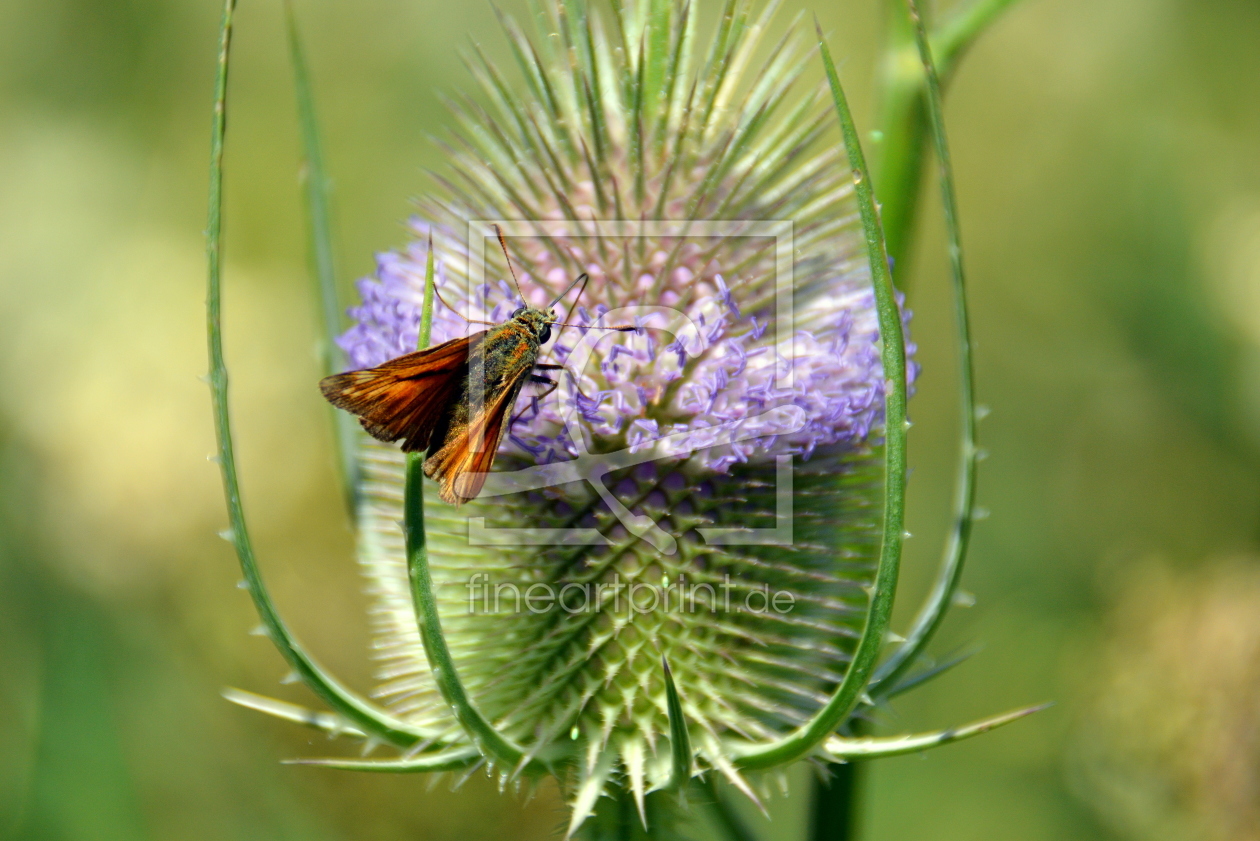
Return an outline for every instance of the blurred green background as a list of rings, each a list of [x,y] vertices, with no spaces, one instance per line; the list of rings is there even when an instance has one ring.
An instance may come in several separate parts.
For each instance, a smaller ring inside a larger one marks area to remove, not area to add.
[[[977,604],[951,618],[935,650],[982,647],[969,663],[897,702],[883,732],[944,726],[1031,702],[1057,700],[1055,708],[976,741],[871,766],[863,789],[865,839],[1255,838],[1260,798],[1260,474],[1260,5],[1251,0],[1022,0],[964,60],[946,102],[973,286],[980,400],[989,405],[979,499],[993,516],[979,527],[965,583]],[[277,759],[344,749],[219,699],[228,684],[309,703],[301,687],[279,685],[285,667],[255,626],[229,547],[214,534],[226,524],[212,449],[203,331],[205,187],[218,2],[6,0],[0,11],[0,615],[0,836],[27,839],[422,839],[554,837],[564,811],[551,788],[526,804],[476,776],[456,792],[418,777],[368,776],[281,766]],[[298,184],[296,123],[279,0],[240,4],[227,158],[227,342],[247,505],[268,579],[303,640],[353,686],[370,686],[365,604],[338,498],[318,373]],[[445,120],[439,93],[469,86],[456,52],[470,34],[506,60],[506,47],[488,4],[306,0],[299,4],[334,181],[339,271],[345,284],[371,269],[373,252],[404,243],[403,220],[441,159],[427,139]],[[908,283],[924,375],[913,403],[911,540],[900,605],[906,617],[925,587],[945,530],[953,449],[953,362],[941,234],[929,200]],[[882,21],[878,1],[789,3],[820,14],[859,115],[870,126],[873,69]],[[772,803],[773,824],[751,817],[768,838],[798,837],[807,773],[799,773],[794,797]]]

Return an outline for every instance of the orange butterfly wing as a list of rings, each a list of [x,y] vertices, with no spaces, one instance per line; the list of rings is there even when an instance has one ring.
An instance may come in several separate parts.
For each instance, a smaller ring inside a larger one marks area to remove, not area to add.
[[[321,392],[333,405],[359,416],[364,429],[375,438],[384,441],[403,440],[402,449],[409,452],[428,449],[434,431],[449,414],[452,404],[459,396],[467,375],[470,343],[482,339],[484,332],[472,336],[454,339],[435,346],[401,356],[376,367],[325,377],[320,383]]]
[[[476,497],[483,487],[508,426],[508,414],[515,404],[526,378],[521,376],[514,384],[501,390],[465,427],[449,434],[442,446],[424,462],[425,475],[440,483],[439,496],[450,504],[459,505]],[[472,445],[474,441],[479,442],[479,448],[474,451]]]

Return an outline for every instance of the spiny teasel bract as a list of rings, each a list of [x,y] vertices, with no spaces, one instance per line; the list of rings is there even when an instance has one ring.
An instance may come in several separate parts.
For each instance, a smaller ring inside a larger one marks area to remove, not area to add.
[[[602,481],[632,516],[650,517],[656,531],[636,537],[587,482],[573,483],[449,507],[425,489],[430,558],[446,638],[475,705],[502,731],[551,764],[575,800],[570,832],[580,827],[610,785],[632,792],[642,814],[645,794],[670,780],[669,722],[663,661],[670,667],[689,724],[696,770],[714,769],[751,794],[753,789],[732,763],[731,744],[772,739],[808,720],[840,682],[863,623],[879,540],[880,431],[884,390],[873,298],[845,159],[836,149],[824,92],[798,81],[810,56],[796,26],[772,44],[763,43],[776,9],[730,0],[704,48],[691,5],[672,9],[669,27],[648,28],[646,5],[614,6],[611,25],[580,2],[561,2],[540,13],[542,36],[531,41],[506,15],[502,19],[524,83],[515,85],[476,48],[470,62],[482,94],[452,103],[457,127],[443,144],[448,160],[413,222],[414,244],[379,256],[375,277],[362,280],[354,327],[341,339],[353,367],[369,367],[416,348],[429,235],[439,264],[432,342],[469,334],[469,319],[502,322],[522,303],[491,237],[489,221],[512,222],[511,249],[526,302],[540,307],[582,271],[592,277],[579,309],[557,304],[561,317],[583,327],[626,322],[621,308],[659,306],[682,312],[697,329],[685,337],[663,335],[664,314],[639,314],[633,334],[559,329],[543,359],[565,364],[586,336],[594,347],[590,362],[546,400],[527,387],[495,465],[501,471],[572,460],[579,454],[645,450],[660,436],[678,435],[692,454],[615,469]],[[466,738],[437,689],[417,631],[401,535],[402,453],[364,437],[360,556],[370,584],[383,699],[394,713],[454,744]],[[791,458],[789,545],[725,544],[704,538],[704,529],[776,526],[783,457]],[[469,522],[482,529],[595,529],[605,545],[474,545]],[[785,221],[791,244],[790,321],[784,316],[775,236],[749,234],[751,223]],[[533,584],[586,599],[537,613],[523,599]],[[741,440],[713,445],[718,427],[739,431]],[[778,611],[767,600],[790,592],[791,609]],[[583,441],[575,441],[567,418],[576,411]]]

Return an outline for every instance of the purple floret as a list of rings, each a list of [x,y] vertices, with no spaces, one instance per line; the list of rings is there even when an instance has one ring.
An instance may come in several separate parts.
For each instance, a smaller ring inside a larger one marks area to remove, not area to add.
[[[701,276],[682,275],[684,285],[696,287],[689,299],[668,286],[658,301],[686,300],[685,312],[695,329],[671,336],[661,313],[626,317],[640,331],[618,332],[559,329],[539,360],[567,364],[585,338],[596,346],[584,371],[571,370],[559,389],[539,401],[540,386],[526,386],[515,412],[520,414],[502,448],[539,463],[568,460],[581,454],[565,426],[565,417],[575,411],[595,452],[624,447],[640,452],[661,436],[678,435],[693,454],[688,464],[717,474],[740,462],[763,462],[784,454],[808,459],[819,447],[862,445],[883,421],[883,382],[874,301],[866,271],[837,272],[821,293],[797,307],[795,325],[781,325],[763,310],[758,318],[740,293],[751,286],[709,270]],[[414,349],[419,327],[426,253],[422,239],[403,251],[378,255],[375,276],[358,281],[361,304],[349,311],[356,324],[339,339],[354,368],[375,366]],[[484,283],[471,291],[450,280],[439,258],[436,281],[442,300],[471,319],[503,323],[522,302],[508,282]],[[440,303],[434,307],[433,344],[485,329]],[[559,306],[560,319],[584,327],[597,323],[609,308],[600,302],[568,314]],[[548,291],[522,278],[531,305],[543,306]],[[601,301],[600,276],[594,272],[585,300]],[[911,361],[908,378],[913,383],[919,367]]]

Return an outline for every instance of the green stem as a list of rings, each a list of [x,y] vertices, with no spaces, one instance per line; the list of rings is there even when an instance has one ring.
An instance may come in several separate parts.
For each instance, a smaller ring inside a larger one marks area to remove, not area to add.
[[[893,605],[904,537],[907,427],[906,420],[906,370],[905,349],[900,310],[896,302],[879,215],[858,133],[829,51],[819,29],[819,47],[842,130],[868,253],[879,326],[885,397],[885,451],[884,508],[880,554],[865,623],[852,660],[839,687],[812,719],[785,736],[770,743],[737,748],[736,760],[739,767],[753,769],[782,764],[805,755],[842,724],[862,698],[883,644]]]
[[[325,376],[338,373],[344,368],[344,355],[337,343],[341,328],[342,311],[336,287],[328,179],[324,163],[309,71],[297,26],[296,14],[291,0],[285,0],[284,4],[295,87],[295,95],[303,158],[300,174],[306,210],[311,269],[320,305],[322,332],[319,348],[322,371]],[[352,517],[357,515],[358,498],[357,425],[353,416],[330,405],[326,407],[332,425],[344,500]]]
[[[975,40],[997,17],[1018,0],[975,0],[962,5],[942,20],[930,37],[931,53],[935,58],[940,78],[946,81],[950,79],[958,61]]]
[[[925,80],[917,50],[914,27],[901,0],[894,0],[887,5],[888,20],[880,70],[877,121],[879,129],[873,175],[882,203],[882,213],[889,254],[896,265],[901,287],[905,289],[915,218],[919,199],[929,126],[925,95]],[[928,36],[942,85],[947,85],[966,50],[975,40],[1014,0],[973,0],[949,14]]]
[[[479,749],[508,764],[516,765],[525,758],[524,750],[498,732],[474,706],[458,676],[453,658],[443,634],[429,566],[424,516],[423,481],[424,454],[414,452],[406,454],[404,501],[404,525],[407,563],[412,596],[424,649],[439,690],[464,731]],[[418,349],[425,349],[429,343],[435,297],[434,278],[434,252],[430,236],[425,278],[425,286]]]
[[[897,1],[888,5],[884,46],[878,72],[877,142],[874,146],[873,179],[881,201],[881,212],[888,252],[893,259],[902,289],[906,288],[905,278],[920,188],[925,125],[921,96],[921,74],[918,62],[913,60],[913,37],[904,10]]]
[[[813,799],[811,803],[809,838],[813,841],[850,841],[857,836],[856,825],[860,767],[859,763],[830,763],[825,767],[829,775],[826,779],[820,779],[813,788]]]

